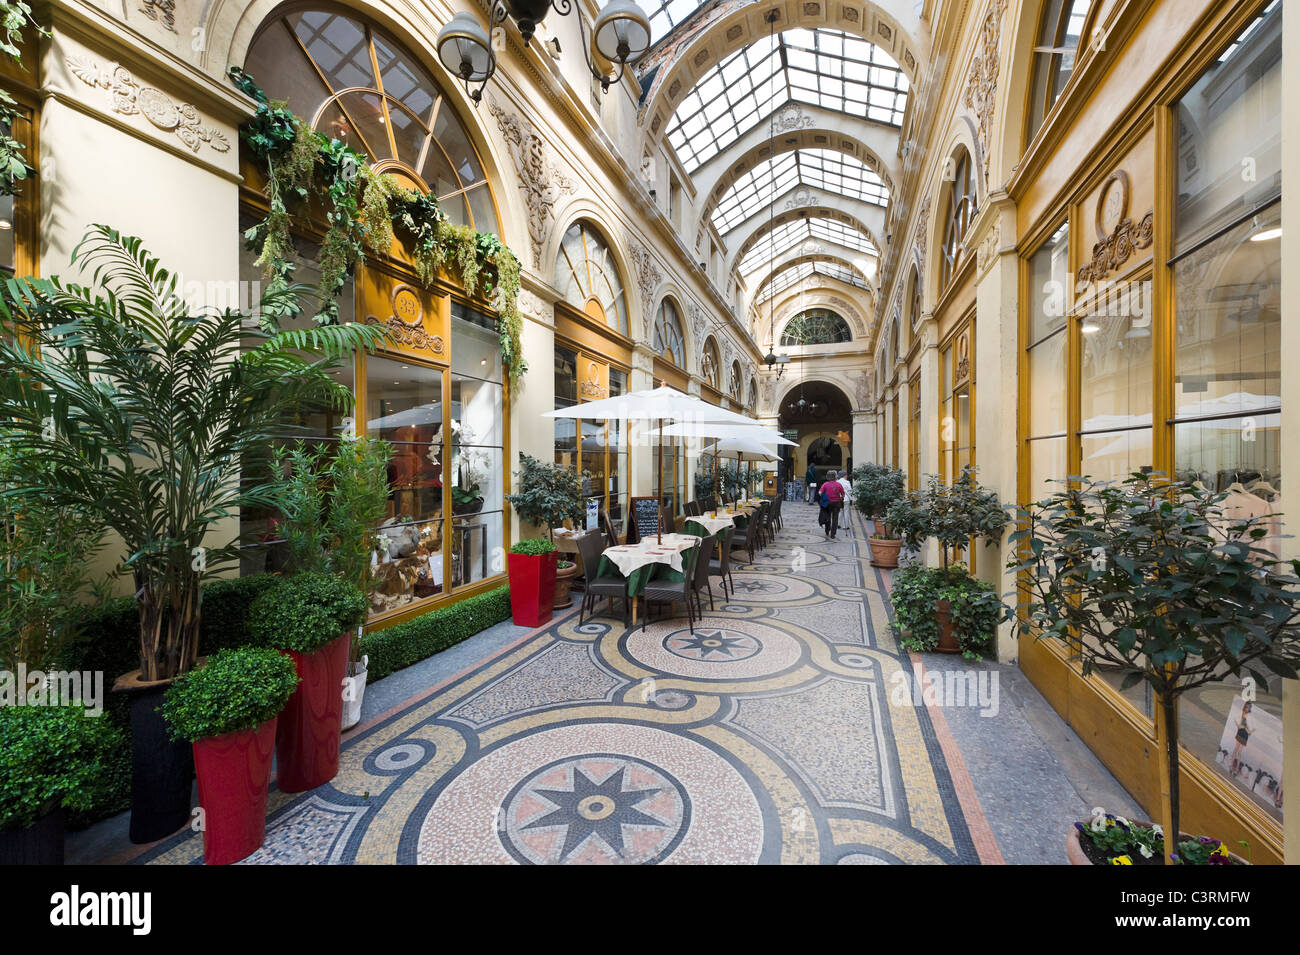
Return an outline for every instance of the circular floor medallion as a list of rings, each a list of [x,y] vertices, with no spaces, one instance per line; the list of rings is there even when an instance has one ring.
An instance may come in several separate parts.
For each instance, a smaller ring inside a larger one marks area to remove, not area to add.
[[[684,659],[726,662],[744,660],[757,654],[763,647],[754,636],[720,628],[701,628],[693,633],[689,631],[671,633],[664,638],[663,645],[669,652]]]
[[[797,664],[803,655],[803,645],[791,635],[770,625],[753,620],[735,621],[707,615],[702,623],[697,622],[693,630],[680,619],[657,622],[631,632],[626,636],[625,652],[632,660],[659,673],[701,680],[727,681],[760,678],[784,671]]]

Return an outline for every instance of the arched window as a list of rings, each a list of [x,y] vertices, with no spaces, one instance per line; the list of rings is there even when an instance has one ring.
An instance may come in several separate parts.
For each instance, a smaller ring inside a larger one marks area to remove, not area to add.
[[[708,385],[716,390],[719,386],[720,370],[720,359],[717,344],[713,338],[709,338],[703,348],[701,360],[701,376]]]
[[[653,331],[653,347],[656,353],[665,360],[679,367],[684,367],[686,354],[684,344],[684,336],[680,319],[677,309],[671,300],[665,298],[661,303],[656,314]]]
[[[758,398],[758,394],[756,380],[751,377],[748,392],[748,399],[746,405],[746,410],[752,413],[757,410]]]
[[[742,396],[743,381],[741,367],[738,361],[733,361],[731,368],[728,386],[728,393],[731,398],[740,403]]]
[[[900,323],[896,315],[891,323],[890,332],[890,351],[889,353],[891,361],[897,361],[901,358],[900,345]]]
[[[495,206],[480,159],[460,119],[422,63],[382,30],[344,12],[301,10],[271,17],[259,31],[246,58],[245,69],[273,100],[284,100],[311,128],[368,155],[376,171],[390,173],[406,186],[434,194],[452,222],[495,234],[499,232]]]
[[[1091,0],[1047,0],[1043,4],[1031,69],[1031,92],[1026,127],[1026,143],[1033,138],[1063,90],[1074,68],[1078,46],[1087,22]]]
[[[628,335],[628,316],[624,287],[607,243],[593,227],[583,221],[571,226],[564,236],[555,268],[554,284],[561,292],[565,301],[594,319],[615,329],[622,334]]]
[[[913,267],[909,278],[908,293],[908,317],[909,325],[914,328],[921,318],[922,286],[917,268]]]
[[[820,345],[847,342],[852,338],[851,330],[843,317],[830,309],[822,308],[812,308],[799,313],[786,324],[781,339],[781,346]]]
[[[945,289],[956,271],[959,264],[963,238],[973,216],[975,200],[970,154],[962,147],[951,160],[952,177],[948,194],[940,266],[940,292]]]

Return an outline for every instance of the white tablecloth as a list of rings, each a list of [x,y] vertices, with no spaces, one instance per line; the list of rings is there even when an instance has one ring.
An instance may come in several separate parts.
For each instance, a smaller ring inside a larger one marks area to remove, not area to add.
[[[728,516],[718,512],[717,516],[711,518],[706,515],[686,518],[686,522],[700,524],[711,536],[725,528],[734,526],[735,520],[734,516]]]
[[[603,555],[616,565],[623,576],[628,576],[637,569],[648,564],[657,563],[668,564],[675,572],[683,572],[682,552],[699,544],[700,538],[687,534],[664,534],[660,545],[654,537],[636,544],[617,545],[604,550]]]

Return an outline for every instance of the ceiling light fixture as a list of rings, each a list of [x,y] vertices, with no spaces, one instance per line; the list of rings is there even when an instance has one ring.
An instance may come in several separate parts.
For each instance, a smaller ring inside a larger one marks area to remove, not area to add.
[[[606,93],[611,84],[622,80],[628,65],[639,60],[651,46],[651,31],[647,17],[634,0],[610,0],[597,16],[588,36],[583,15],[573,0],[497,0],[491,13],[490,28],[494,30],[509,18],[514,18],[526,47],[551,8],[562,17],[576,12],[586,60],[592,74]],[[461,10],[440,30],[436,43],[439,59],[448,70],[462,80],[467,94],[476,105],[481,101],[483,90],[497,69],[497,57],[492,45],[490,31],[482,26],[475,15]],[[612,76],[596,64],[597,57],[618,70]]]

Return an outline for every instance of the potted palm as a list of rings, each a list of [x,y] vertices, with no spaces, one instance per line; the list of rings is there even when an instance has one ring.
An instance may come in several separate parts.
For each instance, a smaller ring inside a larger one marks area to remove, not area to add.
[[[90,715],[80,706],[42,706],[0,705],[0,865],[29,864],[63,864],[65,814],[91,810],[104,804],[115,781],[125,769],[127,742],[121,730],[102,715]]]
[[[381,439],[361,437],[339,442],[332,454],[298,443],[293,447],[278,449],[275,456],[277,526],[283,538],[286,574],[333,573],[357,585],[368,598],[375,585],[372,556],[379,542],[378,527],[387,515],[389,493],[387,471],[393,447]],[[367,673],[367,660],[361,653],[363,625],[358,625],[350,651],[344,690],[343,730],[359,723]]]
[[[353,629],[365,619],[367,600],[359,588],[335,574],[308,572],[284,579],[256,599],[249,608],[248,630],[258,643],[279,649],[293,659],[300,682],[283,711],[275,734],[279,788],[286,792],[301,792],[325,784],[338,773],[343,696],[341,689],[346,674]]]
[[[884,515],[895,502],[905,497],[905,475],[901,470],[884,465],[868,463],[857,468],[852,472],[852,483],[855,506],[864,517],[872,522],[873,532],[869,538],[872,566],[884,568],[897,568],[902,541],[892,533],[884,520]]]
[[[583,473],[557,464],[548,464],[526,454],[521,454],[521,467],[518,473],[517,492],[505,496],[523,521],[546,528],[548,538],[553,542],[555,529],[567,519],[578,523],[585,518],[585,500],[583,494]],[[576,561],[555,560],[554,591],[551,608],[556,609],[571,606],[570,589],[578,570]]]
[[[93,277],[90,286],[30,277],[0,286],[0,416],[12,431],[6,439],[17,466],[11,490],[39,492],[51,506],[82,513],[115,533],[139,610],[139,669],[119,678],[115,688],[131,694],[132,780],[131,840],[147,843],[173,832],[189,821],[193,770],[190,746],[171,740],[158,709],[169,681],[192,668],[198,655],[201,583],[239,560],[237,541],[221,541],[215,534],[243,510],[271,507],[270,487],[255,475],[296,410],[310,403],[350,411],[352,391],[329,376],[337,360],[384,340],[382,327],[351,324],[278,331],[235,311],[198,311],[182,298],[180,279],[144,247],[143,241],[96,224],[75,248],[71,262]],[[299,288],[266,295],[260,305],[262,316],[297,312]]]
[[[1178,839],[1162,839],[1161,852],[1169,862],[1195,862],[1202,849],[1187,845],[1180,826],[1180,758],[1178,701],[1187,691],[1247,674],[1262,688],[1279,677],[1296,679],[1300,651],[1300,561],[1280,561],[1260,545],[1276,515],[1240,519],[1225,512],[1226,494],[1216,494],[1185,483],[1172,484],[1155,474],[1135,474],[1120,483],[1073,479],[1060,491],[1019,512],[1019,528],[1009,537],[1018,549],[1008,566],[1019,572],[1021,633],[1061,639],[1086,676],[1104,667],[1123,674],[1122,689],[1146,682],[1162,716],[1164,789],[1162,832],[1180,834]],[[1202,848],[1214,840],[1194,840]],[[1069,837],[1078,844],[1078,828]]]
[[[937,626],[937,640],[933,648],[940,653],[969,653],[970,643],[980,641],[986,596],[981,596],[983,589],[961,565],[950,562],[951,555],[962,556],[973,540],[983,539],[988,547],[999,540],[1010,518],[995,493],[977,484],[975,467],[965,466],[952,485],[944,485],[935,474],[928,476],[926,487],[912,492],[892,504],[886,512],[886,523],[912,548],[919,549],[932,537],[939,545],[942,563],[940,568],[919,568],[915,579],[929,581],[924,586],[935,588],[934,614]],[[954,617],[954,598],[957,602],[957,612]]]
[[[253,853],[264,841],[269,780],[275,743],[277,719],[299,682],[293,660],[269,648],[244,647],[220,651],[199,667],[177,678],[165,694],[162,711],[175,737],[192,745],[203,818],[204,863],[215,865],[233,864]]]

